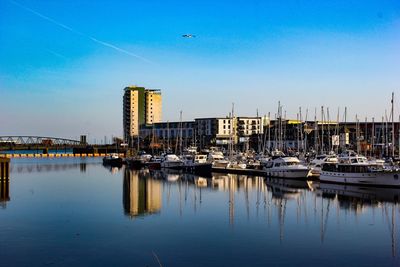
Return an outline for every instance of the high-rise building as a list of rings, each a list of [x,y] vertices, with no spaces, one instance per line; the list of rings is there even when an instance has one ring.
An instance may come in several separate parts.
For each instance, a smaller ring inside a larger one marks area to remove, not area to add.
[[[158,90],[150,89],[145,91],[146,101],[145,105],[146,111],[146,124],[151,124],[159,122],[161,122],[162,108],[162,101],[161,90]]]
[[[140,126],[144,125],[148,125],[156,122],[160,122],[162,118],[162,101],[161,90],[147,89],[143,87],[129,86],[124,89],[123,104],[123,120],[124,142],[130,142],[132,137],[139,136]]]

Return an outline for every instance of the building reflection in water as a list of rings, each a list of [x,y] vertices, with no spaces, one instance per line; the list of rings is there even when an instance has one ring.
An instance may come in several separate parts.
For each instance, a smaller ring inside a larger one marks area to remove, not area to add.
[[[6,204],[9,200],[10,202],[9,190],[10,180],[8,179],[0,179],[0,205],[2,208],[6,208]]]
[[[157,213],[161,211],[162,204],[161,181],[156,180],[140,171],[134,170],[130,170],[126,168],[124,173],[123,190],[123,203],[125,214],[131,217]]]

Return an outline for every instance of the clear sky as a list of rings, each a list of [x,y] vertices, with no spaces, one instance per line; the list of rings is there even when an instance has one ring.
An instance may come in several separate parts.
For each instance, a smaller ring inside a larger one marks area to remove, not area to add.
[[[288,115],[295,118],[299,107],[310,109],[310,117],[314,116],[314,107],[329,106],[332,114],[336,114],[338,108],[348,107],[350,119],[356,115],[380,118],[390,106],[391,91],[397,93],[396,108],[400,108],[400,0],[344,0],[326,1],[314,0],[273,1],[255,0],[237,1],[219,0],[186,1],[149,0],[135,1],[13,0],[0,0],[0,135],[43,135],[76,138],[81,134],[89,134],[89,139],[103,139],[105,135],[122,135],[122,89],[129,84],[162,89],[163,97],[163,119],[172,121],[179,119],[179,111],[183,110],[184,119],[227,115],[234,101],[236,114],[244,116],[260,114],[275,113],[278,101],[281,101]],[[195,34],[196,38],[181,38],[186,33]]]

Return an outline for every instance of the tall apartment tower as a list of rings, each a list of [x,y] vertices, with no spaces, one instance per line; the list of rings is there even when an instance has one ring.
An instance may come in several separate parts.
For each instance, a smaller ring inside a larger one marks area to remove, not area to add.
[[[147,89],[143,87],[129,86],[124,89],[123,104],[123,122],[124,142],[130,143],[132,138],[139,135],[140,127],[142,125],[147,125],[152,124],[157,122],[161,122],[162,116],[162,101],[161,90]]]
[[[150,89],[145,91],[146,103],[145,101],[146,117],[146,124],[151,124],[159,122],[161,122],[162,116],[162,101],[161,90],[157,89],[158,90],[152,89]]]

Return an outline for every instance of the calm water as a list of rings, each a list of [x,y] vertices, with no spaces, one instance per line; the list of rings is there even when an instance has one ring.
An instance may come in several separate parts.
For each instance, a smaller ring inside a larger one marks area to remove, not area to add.
[[[0,266],[217,266],[400,266],[400,205],[396,204],[399,199],[400,189],[377,189],[339,186],[297,181],[270,180],[261,178],[233,175],[216,175],[208,179],[183,174],[105,168],[101,163],[101,159],[64,159],[13,159],[10,183],[1,183],[0,222]]]

